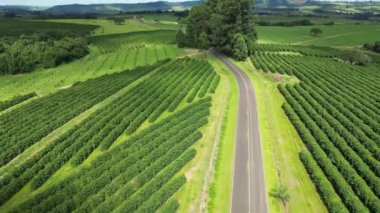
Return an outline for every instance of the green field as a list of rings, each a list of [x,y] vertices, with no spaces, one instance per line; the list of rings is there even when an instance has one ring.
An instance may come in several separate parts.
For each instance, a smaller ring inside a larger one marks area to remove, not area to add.
[[[270,43],[287,44],[306,45],[329,46],[361,46],[365,43],[373,43],[379,39],[380,25],[376,24],[365,24],[361,25],[349,24],[341,24],[339,25],[327,26],[323,25],[309,26],[285,27],[263,26],[257,26],[257,32],[259,35],[258,43]],[[322,29],[323,33],[320,37],[314,37],[310,35],[310,29],[315,27]]]
[[[124,33],[140,31],[158,30],[160,28],[158,27],[157,27],[145,24],[137,20],[129,19],[125,20],[125,23],[120,25],[116,25],[112,20],[92,19],[50,19],[52,20],[47,20],[47,22],[56,23],[67,23],[71,24],[92,25],[97,25],[98,27],[93,32],[94,35],[104,35],[111,34]]]
[[[87,24],[86,25],[73,23],[72,22],[66,23],[54,23],[46,21],[34,21],[19,19],[8,19],[0,18],[0,36],[18,36],[23,34],[27,35],[32,34],[37,31],[52,30],[72,30],[81,33],[85,34],[97,28],[97,23]]]
[[[305,148],[299,136],[287,117],[283,112],[282,107],[284,99],[276,87],[280,84],[285,83],[293,84],[299,81],[292,76],[284,76],[280,81],[277,74],[269,74],[259,71],[249,62],[239,63],[240,67],[247,72],[255,88],[257,98],[259,114],[260,132],[262,138],[265,167],[265,176],[267,189],[271,190],[283,184],[289,188],[290,200],[287,206],[287,212],[328,212],[325,207],[307,173],[299,159],[299,152]],[[286,210],[276,198],[268,195],[270,212],[286,212]]]
[[[101,15],[98,19],[49,19],[45,21],[22,19],[0,19],[0,36],[19,36],[41,30],[71,29],[88,37],[89,54],[80,59],[48,69],[40,67],[29,73],[0,76],[0,201],[0,212],[216,212],[230,212],[235,153],[236,130],[239,101],[239,93],[236,80],[228,68],[209,51],[179,48],[176,41],[179,18],[172,13],[120,14],[111,17],[131,17],[123,24],[118,25]],[[365,43],[373,43],[379,40],[380,24],[354,20],[338,15],[326,17],[308,17],[318,25],[289,27],[257,26],[258,42],[254,46],[255,52],[245,61],[231,60],[249,75],[256,93],[269,212],[291,213],[296,212],[377,212],[380,207],[380,91],[379,54],[359,48]],[[373,57],[373,62],[362,66],[348,62],[343,53],[351,48]],[[307,16],[286,16],[282,15],[264,15],[261,20],[272,22],[300,20]],[[290,198],[285,204],[269,193],[280,185],[286,187]],[[296,13],[313,14],[318,6],[311,5],[300,8]],[[335,7],[354,12],[363,10],[340,3]],[[322,28],[322,36],[310,36],[310,28]],[[332,26],[322,25],[331,21],[338,23]]]
[[[307,148],[298,148],[297,152],[301,151],[299,157],[304,167],[309,174],[320,196],[328,210],[334,212],[348,212],[352,210],[360,212],[376,212],[379,207],[379,177],[378,146],[379,136],[379,98],[377,81],[379,77],[377,65],[362,67],[340,62],[330,57],[309,56],[304,54],[296,55],[283,54],[283,49],[279,51],[264,47],[252,57],[253,63],[257,69],[269,73],[279,73],[277,78],[283,82],[277,87],[286,100],[282,108]],[[284,81],[287,75],[298,77],[299,83],[292,83]],[[302,169],[297,170],[300,178]],[[300,164],[296,157],[294,163]],[[290,45],[289,51],[294,51]],[[350,74],[350,78],[345,77]]]
[[[6,100],[18,95],[21,95],[32,92],[36,92],[41,95],[46,95],[58,89],[65,88],[78,81],[82,81],[109,73],[119,72],[128,69],[132,69],[138,66],[149,64],[168,58],[175,58],[184,55],[184,51],[176,47],[175,43],[175,31],[164,30],[162,31],[145,31],[103,36],[96,36],[92,37],[93,41],[89,55],[82,59],[50,69],[43,69],[27,74],[0,76],[0,100]],[[17,86],[17,90],[13,89]]]
[[[218,137],[222,123],[219,114],[223,112],[228,98],[227,93],[228,87],[219,87],[219,75],[226,75],[219,66],[211,65],[204,59],[174,59],[185,56],[186,52],[175,45],[175,31],[167,30],[157,30],[145,24],[142,32],[133,22],[127,31],[114,28],[100,20],[91,24],[107,26],[105,35],[92,35],[89,55],[82,59],[50,69],[41,69],[27,74],[0,76],[0,100],[4,100],[5,111],[0,114],[1,125],[0,129],[2,149],[0,172],[2,178],[0,194],[0,211],[24,211],[28,209],[34,211],[52,211],[62,208],[80,211],[92,209],[101,211],[129,209],[144,212],[148,209],[157,209],[164,212],[168,209],[178,208],[182,211],[189,208],[198,209],[207,193],[210,180],[202,178],[213,173],[211,151],[217,156]],[[88,186],[78,191],[71,191],[84,183]],[[62,193],[72,197],[64,200],[60,198]],[[89,184],[88,179],[94,175],[99,176]],[[63,20],[67,22],[80,24],[79,20]],[[19,136],[13,139],[6,131]],[[11,117],[23,124],[12,122]],[[5,141],[11,141],[11,145],[5,145]],[[142,187],[136,188],[137,181]],[[133,160],[143,157],[141,161]],[[61,104],[55,105],[59,99]],[[30,129],[30,122],[34,123]],[[106,196],[110,199],[100,198]]]
[[[49,211],[60,202],[59,207],[79,211],[89,209],[102,211],[119,210],[127,208],[144,212],[144,209],[160,208],[186,181],[185,177],[177,174],[196,154],[195,149],[189,147],[203,137],[198,129],[208,123],[209,108],[212,102],[208,94],[212,95],[218,86],[217,75],[207,61],[187,59],[180,59],[173,61],[166,61],[152,67],[146,67],[105,76],[81,83],[69,89],[39,99],[2,116],[2,129],[9,131],[20,131],[17,138],[10,138],[4,133],[1,143],[12,140],[16,143],[4,147],[0,160],[3,167],[28,148],[37,149],[39,139],[48,134],[50,130],[58,127],[93,105],[102,101],[105,97],[110,96],[122,88],[130,85],[130,89],[124,92],[122,98],[116,99],[100,109],[52,142],[33,154],[28,161],[21,163],[2,174],[3,178],[1,194],[2,209],[6,211],[10,209],[21,211],[28,209],[43,211]],[[123,133],[130,136],[126,140],[111,146]],[[8,116],[17,117],[22,124],[9,120]],[[41,125],[50,119],[55,115],[55,122],[45,125]],[[88,184],[79,191],[71,191],[84,183]],[[66,100],[61,105],[55,106],[56,100]],[[59,197],[63,193],[70,196],[63,200]],[[30,128],[28,121],[34,122],[34,128]],[[97,157],[87,158],[93,153],[97,153]],[[87,178],[98,176],[89,183]],[[76,101],[78,97],[76,94],[80,95],[81,102]],[[18,147],[19,152],[15,152],[13,147]],[[141,187],[134,186],[137,180]],[[34,110],[35,106],[39,106],[39,111]],[[144,76],[144,81],[136,81]],[[140,129],[144,122],[148,125]],[[95,130],[96,134],[87,134]],[[87,166],[86,161],[93,161]],[[101,91],[102,96],[95,95]],[[182,85],[177,82],[188,82]],[[167,111],[175,113],[163,114]],[[25,134],[30,135],[25,140]],[[142,157],[141,161],[134,160]],[[110,86],[107,82],[114,82]]]

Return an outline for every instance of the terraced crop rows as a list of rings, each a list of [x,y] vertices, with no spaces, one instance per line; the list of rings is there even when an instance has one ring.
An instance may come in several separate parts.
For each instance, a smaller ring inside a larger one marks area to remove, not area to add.
[[[380,78],[379,70],[346,64],[330,58],[310,56],[319,54],[309,53],[302,56],[278,54],[277,51],[284,51],[281,47],[277,48],[264,46],[252,58],[253,62],[257,68],[267,72],[277,72],[283,74],[294,75],[300,80],[300,84],[290,85],[279,85],[279,89],[287,101],[283,106],[284,110],[302,138],[308,150],[303,151],[300,155],[301,160],[309,173],[329,211],[334,212],[377,212],[380,208],[380,115],[380,88],[378,82]]]
[[[195,150],[188,148],[202,137],[198,129],[207,123],[207,118],[211,101],[206,95],[214,92],[219,82],[219,78],[208,63],[202,60],[180,59],[162,64],[146,79],[129,90],[120,98],[99,110],[84,121],[80,123],[23,164],[2,175],[0,195],[2,204],[4,204],[21,189],[30,184],[32,192],[37,191],[38,195],[29,197],[27,201],[12,210],[18,212],[23,212],[28,210],[41,212],[62,210],[82,212],[87,211],[115,211],[135,210],[143,212],[161,207],[169,197],[184,184],[185,178],[176,176],[183,166],[195,156]],[[71,167],[73,172],[65,179],[60,182],[48,186],[46,190],[40,190],[42,186],[57,172],[64,167]],[[89,166],[82,164],[95,150],[101,153]],[[130,135],[126,141],[113,144],[123,134]],[[165,117],[160,116],[166,111],[173,112]],[[117,75],[124,75],[132,71],[128,71]],[[135,72],[143,73],[141,69]],[[145,128],[140,130],[143,123]],[[175,112],[180,107],[179,111]]]

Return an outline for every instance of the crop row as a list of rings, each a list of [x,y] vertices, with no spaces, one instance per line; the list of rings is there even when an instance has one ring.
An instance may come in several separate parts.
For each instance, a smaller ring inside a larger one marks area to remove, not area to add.
[[[29,93],[24,95],[18,96],[10,100],[2,102],[0,102],[0,112],[5,110],[16,105],[34,97],[37,95],[34,91],[33,93]]]
[[[205,84],[200,77],[206,73],[214,72],[209,69],[210,65],[204,61],[183,59],[185,60],[178,60],[162,66],[155,71],[152,75],[129,90],[120,98],[99,110],[87,119],[66,133],[55,141],[38,155],[31,159],[24,165],[4,177],[0,193],[3,203],[26,184],[30,181],[32,188],[37,189],[43,184],[57,171],[68,162],[73,166],[79,166],[93,151],[99,147],[102,152],[108,150],[112,145],[123,133],[132,134],[148,119],[152,116],[161,105],[166,106],[160,109],[161,113],[167,110],[172,103],[180,103],[191,90],[192,82],[201,82]],[[156,114],[157,118],[160,114]]]
[[[210,99],[206,98],[192,104],[143,130],[126,141],[96,158],[90,167],[84,167],[77,173],[54,185],[50,186],[44,191],[26,201],[13,211],[22,212],[28,209],[34,212],[43,212],[59,210],[74,212],[108,212],[114,210],[136,210],[140,212],[147,210],[154,211],[163,205],[185,182],[183,177],[173,179],[174,175],[195,156],[195,151],[190,146],[202,137],[198,129],[207,123],[207,117],[209,113]]]
[[[310,177],[316,186],[321,197],[330,212],[377,212],[380,207],[380,156],[380,119],[379,112],[380,90],[376,77],[376,73],[366,68],[343,63],[340,59],[325,57],[329,54],[323,55],[314,54],[314,50],[322,51],[328,51],[328,48],[309,50],[303,47],[293,47],[270,45],[257,45],[262,47],[251,57],[256,68],[265,72],[277,72],[283,74],[293,75],[300,80],[300,84],[290,85],[280,85],[279,89],[285,98],[286,102],[283,106],[285,112],[301,137],[308,150],[300,152],[300,158]],[[337,51],[331,51],[331,55],[338,56]],[[302,54],[285,53],[286,52],[297,52]]]
[[[0,147],[2,151],[0,154],[0,166],[3,166],[27,148],[31,146],[42,138],[81,113],[95,105],[124,87],[150,72],[156,66],[149,66],[132,71],[128,71],[105,76],[73,85],[70,89],[61,90],[51,95],[44,97],[18,108],[11,112],[0,116]]]

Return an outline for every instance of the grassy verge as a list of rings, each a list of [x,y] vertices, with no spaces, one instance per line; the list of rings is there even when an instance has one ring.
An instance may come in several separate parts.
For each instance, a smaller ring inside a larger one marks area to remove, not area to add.
[[[207,212],[230,212],[233,177],[235,150],[235,144],[238,106],[238,89],[236,81],[232,73],[228,71],[224,64],[214,57],[211,61],[214,66],[218,67],[222,72],[220,85],[229,86],[229,97],[225,111],[218,116],[223,116],[223,121],[221,134],[219,136],[219,144],[216,159],[213,178],[209,188],[209,193],[207,203]]]
[[[266,74],[258,71],[248,62],[236,62],[249,76],[255,88],[258,105],[260,129],[265,164],[264,166],[267,191],[269,191],[281,184],[287,186],[291,197],[287,207],[288,212],[327,212],[325,207],[307,173],[299,159],[299,153],[304,147],[303,143],[296,131],[286,116],[281,107],[284,101],[284,99],[277,89],[279,81],[273,80],[279,78],[273,78],[273,74]],[[269,206],[270,212],[286,212],[283,206],[275,198],[268,196]],[[295,83],[297,80],[290,76],[286,76],[281,79],[281,83]]]

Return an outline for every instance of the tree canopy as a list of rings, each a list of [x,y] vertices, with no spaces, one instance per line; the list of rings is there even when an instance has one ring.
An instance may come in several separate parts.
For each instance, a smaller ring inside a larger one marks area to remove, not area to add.
[[[243,60],[253,51],[252,47],[257,37],[254,27],[253,11],[254,7],[252,0],[210,0],[205,3],[192,8],[187,19],[187,27],[185,32],[179,30],[177,38],[180,47],[186,46],[195,47],[202,49],[205,49],[211,46],[217,48],[239,60]]]
[[[88,41],[84,38],[72,32],[66,31],[48,31],[44,32],[38,32],[32,35],[28,36],[23,35],[19,37],[4,37],[0,39],[0,74],[13,74],[29,72],[33,71],[35,68],[40,67],[47,68],[54,67],[58,65],[87,55],[89,51],[88,46]]]
[[[319,28],[312,28],[310,31],[311,35],[314,36],[318,36],[322,34],[324,32]]]

